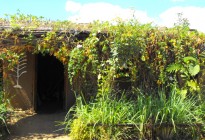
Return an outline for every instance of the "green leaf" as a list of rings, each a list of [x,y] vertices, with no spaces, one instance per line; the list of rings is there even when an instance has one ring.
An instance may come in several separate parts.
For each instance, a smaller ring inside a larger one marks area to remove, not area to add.
[[[190,61],[196,62],[197,61],[196,58],[189,56],[188,57],[184,57],[183,60],[186,64],[187,63]]]
[[[183,98],[181,99],[185,99],[187,94],[187,89],[182,90],[180,92],[180,96]]]
[[[145,61],[145,57],[146,56],[142,55],[141,60],[144,61]]]
[[[187,85],[194,90],[197,90],[197,82],[196,82],[192,80],[188,81],[187,80]]]
[[[193,67],[190,67],[189,69],[189,73],[192,75],[190,76],[194,76],[197,75],[200,71],[200,67],[201,66],[197,65]]]
[[[182,74],[180,75],[182,78],[186,78],[188,76],[186,74]]]
[[[175,64],[171,64],[167,67],[166,71],[172,73],[170,72],[175,72],[180,70],[182,66],[182,65],[178,63],[173,63]]]

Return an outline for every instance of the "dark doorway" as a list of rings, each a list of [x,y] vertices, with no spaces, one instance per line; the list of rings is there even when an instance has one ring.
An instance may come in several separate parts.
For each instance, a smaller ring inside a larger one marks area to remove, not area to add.
[[[37,56],[37,95],[36,99],[37,103],[37,112],[40,113],[54,113],[60,110],[63,110],[64,98],[64,67],[62,63],[55,57],[48,54],[45,55],[39,54]]]

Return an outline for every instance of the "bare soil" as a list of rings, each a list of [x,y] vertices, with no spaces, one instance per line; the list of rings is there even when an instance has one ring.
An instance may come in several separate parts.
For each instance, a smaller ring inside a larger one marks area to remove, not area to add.
[[[9,127],[10,135],[4,140],[70,140],[70,138],[64,133],[63,126],[59,126],[59,121],[63,121],[66,114],[65,112],[61,112],[42,114],[38,114],[34,113],[31,111],[24,111],[19,110],[15,111],[9,120],[8,129]]]

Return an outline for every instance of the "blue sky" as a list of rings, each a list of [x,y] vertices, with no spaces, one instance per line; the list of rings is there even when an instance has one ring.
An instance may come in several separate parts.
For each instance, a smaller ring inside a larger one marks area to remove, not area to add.
[[[181,12],[183,13],[185,18],[188,18],[191,24],[191,27],[198,29],[205,32],[205,28],[202,23],[205,23],[205,0],[104,0],[100,1],[94,0],[0,0],[0,17],[4,17],[4,14],[15,14],[19,8],[22,13],[45,17],[46,19],[57,20],[71,20],[77,22],[89,22],[96,19],[103,20],[111,20],[116,16],[120,17],[124,19],[130,19],[133,15],[143,23],[148,22],[153,22],[159,25],[166,26],[172,26],[176,19],[177,18],[176,13]]]

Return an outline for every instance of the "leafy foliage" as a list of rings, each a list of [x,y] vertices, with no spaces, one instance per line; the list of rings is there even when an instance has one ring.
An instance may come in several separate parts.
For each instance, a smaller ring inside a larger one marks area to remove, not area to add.
[[[133,87],[143,87],[144,90],[148,90],[163,87],[169,87],[171,82],[169,77],[175,77],[171,71],[175,71],[175,74],[184,69],[182,73],[186,76],[189,82],[185,86],[192,85],[196,80],[196,76],[199,72],[201,66],[204,62],[201,56],[204,52],[203,45],[205,41],[205,37],[204,34],[197,31],[190,31],[188,21],[182,18],[182,15],[179,15],[179,19],[174,28],[164,28],[153,26],[150,24],[141,24],[137,21],[133,20],[124,22],[119,19],[115,20],[115,24],[107,22],[96,22],[86,25],[77,25],[70,22],[62,21],[48,21],[43,18],[30,15],[22,15],[19,10],[16,15],[7,15],[7,18],[1,21],[10,25],[13,28],[5,29],[1,34],[1,42],[9,41],[9,43],[4,44],[4,48],[1,52],[1,58],[13,65],[15,64],[19,54],[22,52],[28,51],[36,53],[48,53],[55,56],[65,64],[68,64],[68,71],[70,80],[74,91],[82,89],[82,91],[78,91],[78,93],[84,92],[84,94],[89,93],[94,89],[96,95],[98,86],[103,84],[97,83],[103,80],[97,79],[97,77],[105,78],[108,73],[112,73],[109,81],[112,86],[108,85],[113,88],[115,79],[123,77],[129,77]],[[80,39],[76,37],[83,29],[89,30],[89,35],[84,39]],[[35,36],[35,31],[47,30],[48,32],[40,37]],[[102,68],[106,68],[107,74],[103,72]],[[90,81],[92,81],[93,86],[89,85]],[[21,45],[23,41],[25,45]],[[81,49],[77,47],[81,45]],[[189,83],[191,79],[193,83]]]
[[[5,125],[6,123],[6,115],[7,111],[6,104],[8,102],[3,101],[5,100],[4,97],[4,92],[1,91],[0,96],[0,123],[1,125]]]
[[[167,72],[171,73],[175,73],[175,77],[176,79],[178,78],[180,80],[174,80],[177,81],[183,90],[199,91],[200,90],[199,86],[195,77],[200,71],[200,66],[198,60],[192,57],[188,56],[189,57],[184,57],[181,62],[182,63],[176,63],[170,64],[167,68]],[[184,81],[179,81],[182,80]]]
[[[2,87],[3,83],[3,72],[2,70],[4,69],[0,68],[0,137],[1,139],[4,135],[5,137],[6,131],[8,131],[6,119],[7,119],[7,115],[8,109],[7,111],[7,106],[9,103],[9,102],[6,98],[6,94],[3,90],[3,85]],[[1,61],[0,65],[2,66],[3,64]]]
[[[165,28],[154,26],[151,24],[142,24],[135,20],[127,21],[121,21],[119,18],[115,23],[103,22],[96,22],[86,25],[77,25],[67,21],[48,21],[41,17],[37,17],[29,15],[23,15],[18,12],[17,14],[8,16],[9,21],[6,19],[1,19],[0,21],[9,24],[11,28],[2,30],[0,36],[0,46],[3,46],[0,54],[0,58],[9,64],[9,70],[18,62],[19,56],[26,52],[38,53],[54,55],[68,67],[68,74],[73,91],[80,95],[84,95],[85,99],[85,105],[79,100],[76,107],[74,117],[72,121],[66,120],[66,124],[71,127],[71,135],[76,139],[121,139],[131,137],[145,138],[150,136],[150,129],[146,130],[145,124],[168,123],[172,124],[168,131],[171,134],[178,132],[177,123],[182,122],[195,125],[198,122],[203,124],[203,106],[199,106],[198,96],[195,103],[195,95],[202,95],[200,89],[204,87],[203,80],[197,80],[200,74],[204,76],[201,72],[204,68],[205,56],[204,46],[205,40],[205,35],[201,32],[189,30],[188,21],[179,15],[179,20],[173,28]],[[121,90],[120,83],[125,81],[126,78],[130,84],[130,92],[126,92],[126,96],[119,100],[122,92],[115,92]],[[133,124],[137,135],[131,135],[132,130],[126,128],[117,128],[109,125],[115,125],[121,123]],[[35,31],[43,31],[48,31],[40,36],[35,35]],[[79,38],[79,32],[87,33],[86,37]],[[145,96],[140,95],[135,89],[140,89]],[[163,95],[157,92],[163,88]],[[102,126],[96,126],[99,122]],[[103,125],[108,125],[111,127],[104,127]],[[84,29],[90,32],[83,32]],[[126,99],[131,96],[131,100]],[[90,128],[89,124],[93,124]],[[174,93],[171,92],[174,88]],[[89,99],[91,103],[87,102]]]

